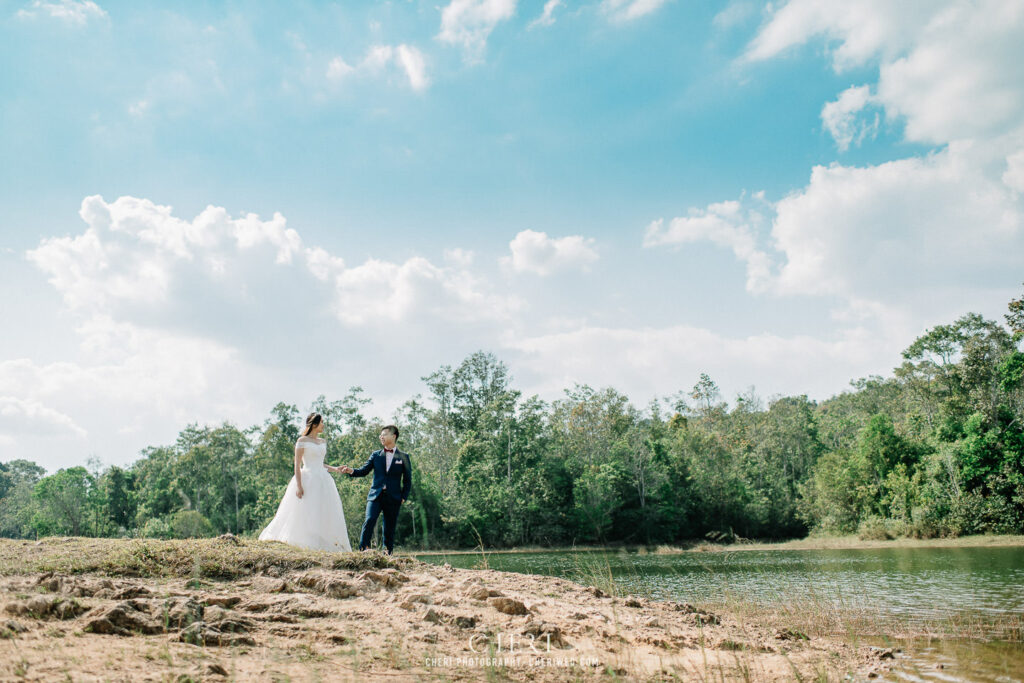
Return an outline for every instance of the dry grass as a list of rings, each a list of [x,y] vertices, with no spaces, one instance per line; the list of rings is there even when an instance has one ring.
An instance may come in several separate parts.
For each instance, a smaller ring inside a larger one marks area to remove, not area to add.
[[[616,547],[602,546],[594,547],[580,546],[540,547],[532,546],[498,549],[487,548],[487,555],[565,552],[582,553],[604,553],[615,551],[660,554],[678,554],[690,552],[712,552],[754,550],[876,549],[883,548],[991,547],[1024,545],[1024,535],[979,535],[950,538],[923,539],[903,538],[888,540],[864,540],[855,535],[845,536],[812,536],[801,539],[777,542],[761,542],[745,540],[730,544],[701,541],[671,545]],[[410,550],[398,555],[420,556],[473,555],[480,554],[480,548],[449,550]]]
[[[889,540],[864,540],[855,535],[850,536],[814,536],[801,539],[782,542],[745,542],[733,544],[701,543],[693,547],[667,546],[659,546],[657,552],[667,554],[690,551],[709,552],[759,550],[808,550],[853,549],[916,548],[981,547],[1024,546],[1024,535],[980,535],[951,538],[922,539],[900,538]]]
[[[91,679],[97,670],[111,680],[208,680],[219,670],[233,680],[497,680],[557,682],[568,680],[790,680],[824,671],[831,681],[865,668],[859,653],[833,640],[776,642],[770,625],[733,623],[693,612],[688,606],[622,597],[607,564],[590,555],[580,559],[579,573],[607,587],[611,596],[559,578],[484,570],[456,569],[373,553],[310,553],[273,543],[233,539],[181,541],[57,538],[37,542],[0,540],[0,611],[25,615],[23,602],[78,594],[89,611],[69,619],[8,619],[10,634],[0,639],[0,681],[26,677],[36,680]],[[458,659],[475,653],[466,639],[486,637],[487,652],[495,651],[496,636],[518,637],[521,664],[461,664]],[[183,635],[194,626],[169,620],[170,605],[184,604],[212,632],[243,634],[248,641],[199,645]],[[521,638],[542,632],[555,635],[555,648],[538,652],[542,665]],[[528,612],[513,614],[474,594],[483,587],[519,604]],[[114,638],[95,625],[106,621],[130,632]],[[396,567],[402,571],[362,572],[370,567]],[[155,631],[137,626],[160,623]]]
[[[54,537],[35,541],[0,540],[0,575],[10,575],[52,572],[71,574],[94,573],[110,576],[141,577],[187,577],[229,580],[261,573],[272,574],[315,568],[358,570],[406,566],[416,562],[409,558],[388,557],[380,552],[333,553],[303,550],[278,543],[231,538],[177,540],[133,539],[103,539],[68,537]]]

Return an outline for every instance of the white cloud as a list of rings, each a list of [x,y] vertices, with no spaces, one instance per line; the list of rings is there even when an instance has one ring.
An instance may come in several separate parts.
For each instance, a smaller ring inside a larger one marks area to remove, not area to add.
[[[66,303],[61,315],[76,321],[69,353],[56,362],[41,362],[29,357],[0,362],[0,407],[11,420],[31,425],[43,420],[64,427],[47,442],[42,464],[63,466],[83,458],[78,424],[93,452],[116,453],[120,463],[144,445],[167,442],[188,422],[252,424],[279,400],[308,400],[320,393],[336,394],[352,384],[368,384],[376,375],[389,384],[420,376],[436,364],[408,351],[409,344],[443,353],[469,352],[493,342],[495,330],[505,330],[524,305],[513,293],[499,290],[472,271],[472,252],[450,249],[440,265],[417,255],[398,263],[372,259],[353,267],[323,246],[308,246],[278,213],[268,221],[251,214],[233,218],[222,208],[210,206],[192,220],[176,217],[172,208],[129,196],[108,202],[97,196],[84,199],[80,214],[85,223],[82,233],[44,240],[26,254]],[[21,449],[24,439],[0,418],[0,457]],[[407,383],[400,390],[390,389],[396,402],[415,390]],[[391,357],[383,370],[366,362]],[[451,329],[459,329],[459,342],[452,343]]]
[[[562,0],[548,0],[544,5],[542,13],[528,25],[528,29],[532,29],[538,27],[547,27],[553,25],[555,21],[553,14],[555,9],[563,5]]]
[[[674,325],[668,327],[632,329],[585,326],[569,332],[528,337],[507,343],[517,353],[518,376],[535,383],[534,390],[551,397],[576,382],[615,387],[637,400],[667,394],[692,386],[702,372],[708,372],[728,396],[752,385],[775,392],[809,395],[820,399],[831,395],[852,378],[873,372],[887,372],[891,363],[889,353],[894,340],[873,334],[862,328],[851,328],[831,341],[800,335],[784,337],[766,333],[744,337],[730,337],[702,328]]]
[[[481,59],[489,36],[498,24],[513,17],[516,10],[517,0],[452,0],[442,11],[440,31],[437,38],[443,42],[462,46],[467,61],[477,61]]]
[[[1009,155],[1006,159],[1006,170],[1001,177],[1002,181],[1009,187],[1015,191],[1020,193],[1024,193],[1024,149]]]
[[[261,221],[254,213],[232,220],[222,208],[209,206],[192,222],[173,217],[171,207],[157,205],[149,200],[125,196],[108,204],[99,195],[84,199],[79,214],[88,227],[81,235],[46,239],[36,248],[27,252],[28,259],[44,272],[71,309],[103,311],[118,303],[150,305],[167,301],[176,273],[194,266],[208,276],[217,276],[228,254],[265,247],[273,251],[275,264],[289,264],[301,247],[301,240],[295,231],[287,228],[285,218],[278,213],[269,221]]]
[[[882,301],[905,292],[955,282],[968,284],[1015,276],[1024,248],[1024,216],[1020,202],[999,180],[989,178],[977,168],[970,149],[956,145],[926,157],[899,160],[865,168],[834,166],[814,168],[808,186],[778,202],[772,233],[777,248],[784,256],[776,288],[783,293],[841,294]]]
[[[259,364],[246,363],[237,349],[198,336],[153,329],[99,315],[86,319],[74,333],[79,343],[79,358],[43,363],[26,358],[0,362],[0,392],[8,397],[0,400],[0,431],[15,436],[6,447],[0,442],[0,459],[26,456],[51,469],[81,464],[88,454],[100,455],[103,460],[122,463],[134,458],[142,447],[170,442],[185,423],[213,424],[227,419],[245,425],[279,399],[273,395],[271,374]],[[18,434],[10,421],[42,430],[34,435]]]
[[[869,86],[850,87],[842,92],[836,101],[825,103],[821,113],[822,122],[835,141],[840,151],[845,151],[853,144],[860,144],[865,138],[876,136],[879,125],[879,117],[877,112],[872,120],[866,121],[859,114],[873,102]]]
[[[413,257],[401,264],[370,260],[358,267],[342,271],[335,279],[335,312],[340,320],[352,326],[366,326],[384,321],[392,323],[426,320],[467,323],[485,319],[504,320],[520,305],[514,298],[487,293],[485,284],[466,270],[437,266],[420,257]]]
[[[413,90],[420,91],[426,89],[429,84],[429,80],[426,74],[426,66],[424,56],[417,48],[403,44],[398,46],[397,51],[397,59],[402,68],[406,73],[410,86]]]
[[[389,45],[375,45],[370,47],[367,53],[360,64],[360,68],[366,70],[373,72],[379,71],[385,68],[392,60],[394,53],[394,48]]]
[[[1008,186],[1007,178],[981,172],[971,146],[959,142],[926,157],[903,159],[865,168],[836,165],[814,167],[808,185],[774,203],[760,202],[753,208],[736,201],[712,204],[704,209],[692,209],[689,216],[650,223],[644,235],[644,246],[681,245],[705,241],[730,249],[747,267],[747,290],[787,296],[812,295],[838,297],[837,317],[855,310],[888,322],[913,319],[932,325],[928,315],[960,315],[963,297],[950,298],[948,307],[922,306],[921,301],[948,287],[966,291],[1000,290],[1019,279],[1020,254],[1024,252],[1024,208],[1021,197]],[[770,223],[770,239],[760,248],[756,236]]]
[[[874,95],[889,117],[905,121],[905,136],[910,141],[941,144],[955,140],[987,138],[1005,134],[1020,135],[1024,96],[1024,1],[985,0],[975,3],[928,0],[901,2],[874,0],[852,3],[841,0],[792,0],[773,13],[751,43],[745,56],[747,60],[769,59],[794,46],[822,36],[830,42],[832,64],[837,71],[879,63],[879,78]]]
[[[517,272],[531,272],[544,276],[560,270],[585,268],[599,258],[593,246],[595,241],[578,235],[559,238],[550,238],[546,233],[530,230],[524,230],[517,234],[510,244],[511,255],[506,262]]]
[[[709,241],[719,246],[731,249],[737,258],[745,263],[747,268],[747,289],[755,292],[765,290],[771,275],[770,257],[757,246],[757,232],[765,221],[765,217],[757,210],[743,208],[739,201],[727,201],[709,205],[706,209],[691,209],[689,216],[674,218],[666,229],[663,219],[654,220],[645,231],[643,246],[649,248],[670,245],[680,245],[702,241]],[[760,193],[756,198],[763,201]]]
[[[753,2],[745,1],[738,1],[734,0],[714,16],[712,22],[715,27],[720,30],[726,30],[734,27],[744,22],[756,13],[756,8]]]
[[[328,281],[334,274],[344,271],[345,266],[344,261],[341,257],[334,256],[321,247],[314,247],[306,250],[306,263],[309,270],[315,278],[322,282]]]
[[[332,58],[328,64],[325,75],[330,82],[339,83],[351,78],[360,77],[376,77],[386,72],[389,66],[394,65],[406,79],[410,87],[416,91],[423,91],[429,86],[430,80],[427,74],[426,61],[421,51],[413,46],[402,44],[395,46],[378,44],[370,47],[360,62],[354,67],[339,56]]]
[[[612,21],[617,22],[631,21],[654,12],[667,2],[667,0],[603,0],[601,7],[602,11],[606,13]]]
[[[109,203],[98,196],[85,198],[80,213],[88,228],[81,235],[47,239],[26,255],[47,277],[71,310],[87,315],[120,315],[145,310],[148,318],[176,314],[194,305],[192,298],[202,289],[202,301],[212,310],[229,306],[237,317],[245,309],[257,321],[266,296],[280,297],[282,302],[325,298],[341,323],[358,326],[371,323],[378,314],[398,323],[432,316],[447,320],[490,320],[507,314],[520,304],[513,297],[495,294],[468,270],[473,260],[469,252],[453,251],[450,265],[438,266],[419,256],[398,264],[370,259],[359,267],[347,267],[343,258],[321,247],[305,247],[300,236],[279,213],[266,222],[253,213],[232,219],[223,208],[209,206],[191,222],[175,217],[170,207],[126,196]],[[573,238],[555,242],[552,265],[563,265],[587,257],[585,244],[581,253]]]
[[[151,106],[150,100],[142,99],[129,105],[128,113],[135,117],[139,117],[144,116]]]
[[[937,13],[921,32],[906,55],[881,66],[877,93],[889,116],[904,118],[907,140],[940,144],[959,139],[989,138],[1008,133],[1021,133],[1024,107],[1024,1],[989,0],[974,4],[956,3]]]
[[[106,12],[92,0],[59,0],[55,1],[39,0],[33,0],[27,8],[22,9],[17,12],[18,18],[31,18],[42,15],[59,20],[72,25],[83,26],[91,19],[99,19],[108,17]]]
[[[331,80],[336,81],[340,80],[353,73],[355,69],[339,56],[336,56],[330,60],[326,73],[326,77]]]
[[[0,386],[5,392],[54,405],[65,403],[80,409],[86,404],[107,406],[132,405],[136,409],[116,419],[130,423],[133,414],[159,412],[180,419],[195,419],[198,405],[208,409],[215,404],[225,405],[224,399],[258,377],[251,367],[243,370],[236,350],[213,341],[166,331],[149,330],[131,323],[118,322],[106,316],[98,315],[86,319],[76,330],[83,354],[81,361],[40,364],[27,359],[0,362]],[[226,411],[210,409],[211,414],[224,415]]]
[[[445,261],[453,265],[460,267],[466,267],[471,266],[475,259],[475,255],[473,251],[460,248],[445,249],[444,256]]]
[[[949,4],[932,0],[908,0],[904,2],[891,2],[887,0],[862,0],[858,2],[847,2],[843,0],[791,0],[772,12],[768,20],[748,47],[744,58],[753,61],[772,58],[815,37],[823,37],[830,41],[830,53],[834,68],[838,71],[862,65],[871,59],[882,58],[892,59],[906,48],[939,7]]]
[[[40,436],[57,433],[83,438],[87,436],[87,432],[68,416],[47,406],[36,400],[19,398],[11,396],[0,396],[0,438],[5,437],[11,438],[15,435]]]
[[[1024,2],[889,1],[792,0],[773,9],[743,55],[746,62],[773,58],[796,46],[822,38],[835,71],[878,65],[878,82],[848,88],[822,107],[821,120],[841,151],[877,133],[879,118],[871,108],[883,108],[887,121],[902,123],[906,141],[937,145],[932,153],[857,168],[838,164],[813,168],[808,184],[764,208],[771,223],[770,239],[763,249],[772,266],[766,291],[785,296],[816,295],[834,298],[836,319],[844,322],[872,320],[883,330],[901,326],[912,333],[977,307],[976,301],[1002,294],[1019,280],[1019,256],[1024,249]],[[659,222],[648,228],[648,237],[682,243],[704,238],[732,249],[749,267],[746,222],[726,220],[712,205],[665,229]]]

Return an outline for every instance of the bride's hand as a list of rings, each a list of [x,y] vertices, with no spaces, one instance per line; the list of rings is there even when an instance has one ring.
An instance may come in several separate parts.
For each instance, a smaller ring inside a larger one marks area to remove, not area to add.
[[[304,494],[304,490],[300,487],[298,487],[296,493],[297,497],[300,499],[302,498]]]

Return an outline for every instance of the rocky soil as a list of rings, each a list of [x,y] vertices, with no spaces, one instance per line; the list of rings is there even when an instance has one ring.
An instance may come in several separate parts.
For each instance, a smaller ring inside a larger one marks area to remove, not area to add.
[[[653,601],[633,596],[616,596],[562,579],[484,570],[463,570],[400,558],[379,569],[341,569],[322,567],[280,570],[273,566],[251,576],[218,581],[201,578],[164,577],[146,578],[47,571],[0,576],[0,680],[274,680],[514,680],[555,681],[613,678],[632,680],[776,680],[866,678],[884,668],[892,653],[758,624],[744,623],[685,604]]]

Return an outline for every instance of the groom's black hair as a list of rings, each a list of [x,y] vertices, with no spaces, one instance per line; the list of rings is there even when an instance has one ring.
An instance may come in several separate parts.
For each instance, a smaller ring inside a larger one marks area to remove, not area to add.
[[[397,442],[399,435],[399,429],[394,425],[387,425],[382,428],[382,431],[385,430],[392,432]]]

